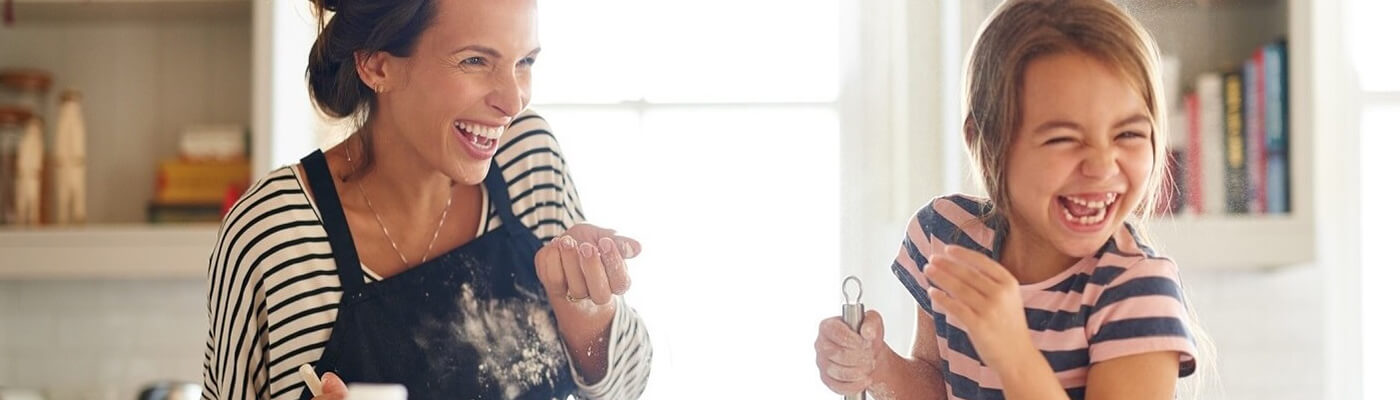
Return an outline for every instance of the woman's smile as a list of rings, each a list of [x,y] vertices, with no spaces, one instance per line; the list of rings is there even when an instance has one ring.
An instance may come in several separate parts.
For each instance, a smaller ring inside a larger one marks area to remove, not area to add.
[[[453,121],[453,129],[459,142],[471,157],[478,160],[489,160],[496,152],[499,140],[505,130],[505,126],[490,126],[463,120]]]

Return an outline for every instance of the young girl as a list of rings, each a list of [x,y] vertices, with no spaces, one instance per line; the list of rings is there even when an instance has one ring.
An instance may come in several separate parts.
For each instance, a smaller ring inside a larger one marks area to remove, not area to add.
[[[822,381],[836,393],[853,394],[868,390],[877,398],[1032,399],[1172,399],[1177,379],[1194,373],[1196,349],[1174,262],[1149,248],[1131,222],[1147,217],[1164,173],[1165,122],[1156,46],[1137,22],[1107,0],[1010,0],[1000,6],[983,28],[968,61],[964,138],[990,198],[955,195],[936,198],[914,214],[891,269],[921,305],[911,359],[898,356],[884,342],[881,315],[868,311],[859,335],[836,318],[823,321],[816,344]]]

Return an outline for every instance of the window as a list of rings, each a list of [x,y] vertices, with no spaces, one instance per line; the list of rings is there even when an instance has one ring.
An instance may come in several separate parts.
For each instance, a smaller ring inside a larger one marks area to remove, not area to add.
[[[1400,303],[1400,296],[1386,284],[1400,279],[1393,257],[1386,249],[1398,238],[1393,224],[1400,221],[1400,214],[1394,206],[1394,199],[1400,196],[1393,175],[1400,167],[1393,153],[1400,145],[1400,137],[1396,136],[1396,127],[1400,125],[1400,74],[1400,56],[1393,51],[1393,39],[1400,36],[1400,28],[1384,16],[1400,12],[1400,3],[1383,0],[1355,0],[1350,6],[1348,40],[1361,91],[1360,128],[1360,169],[1361,259],[1362,389],[1365,399],[1396,398],[1400,393],[1388,380],[1400,371],[1392,361],[1400,355],[1400,345],[1393,340],[1394,333],[1400,326],[1394,317],[1393,308]]]
[[[819,319],[838,314],[839,126],[838,4],[836,0],[716,0],[703,2],[623,0],[576,1],[546,0],[539,3],[542,54],[535,70],[533,107],[550,121],[562,145],[590,221],[642,240],[645,251],[630,267],[636,284],[627,297],[649,326],[656,353],[646,399],[699,399],[722,395],[746,398],[814,398],[834,396],[819,382],[812,346]]]

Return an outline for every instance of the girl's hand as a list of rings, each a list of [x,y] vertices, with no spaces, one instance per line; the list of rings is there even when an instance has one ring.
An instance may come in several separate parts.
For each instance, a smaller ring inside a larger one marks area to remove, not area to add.
[[[1018,281],[1005,267],[980,252],[948,244],[942,254],[932,254],[924,273],[936,287],[928,290],[931,299],[951,316],[965,326],[980,358],[992,369],[997,370],[1029,354],[1025,349],[1032,349]]]
[[[868,389],[873,383],[877,369],[892,352],[883,340],[884,327],[881,315],[872,309],[865,312],[859,335],[839,317],[834,317],[823,320],[819,326],[819,334],[815,342],[816,360],[823,383],[834,392],[844,395],[858,394]]]
[[[578,223],[539,250],[535,257],[536,272],[544,286],[550,301],[557,307],[586,308],[591,306],[605,306],[611,304],[612,295],[626,293],[631,283],[625,260],[636,257],[640,253],[641,245],[636,240],[615,234],[614,230],[605,229],[584,223]]]

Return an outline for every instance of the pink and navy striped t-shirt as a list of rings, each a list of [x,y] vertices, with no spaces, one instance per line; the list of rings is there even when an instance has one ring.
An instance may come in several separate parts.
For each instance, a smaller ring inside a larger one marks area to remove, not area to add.
[[[1125,356],[1162,351],[1180,352],[1179,378],[1187,376],[1195,371],[1195,343],[1187,328],[1187,312],[1182,299],[1176,264],[1144,245],[1133,228],[1125,223],[1094,255],[1085,258],[1054,277],[1044,281],[1020,286],[1032,342],[1042,352],[1071,399],[1083,399],[1090,364]],[[959,194],[936,198],[913,216],[891,270],[909,290],[920,306],[934,318],[942,371],[950,399],[1002,399],[1002,384],[996,372],[981,362],[963,324],[932,303],[926,291],[931,285],[922,272],[929,257],[949,243],[982,252],[998,260],[1006,230],[1005,218],[990,214],[990,204],[985,200]]]

